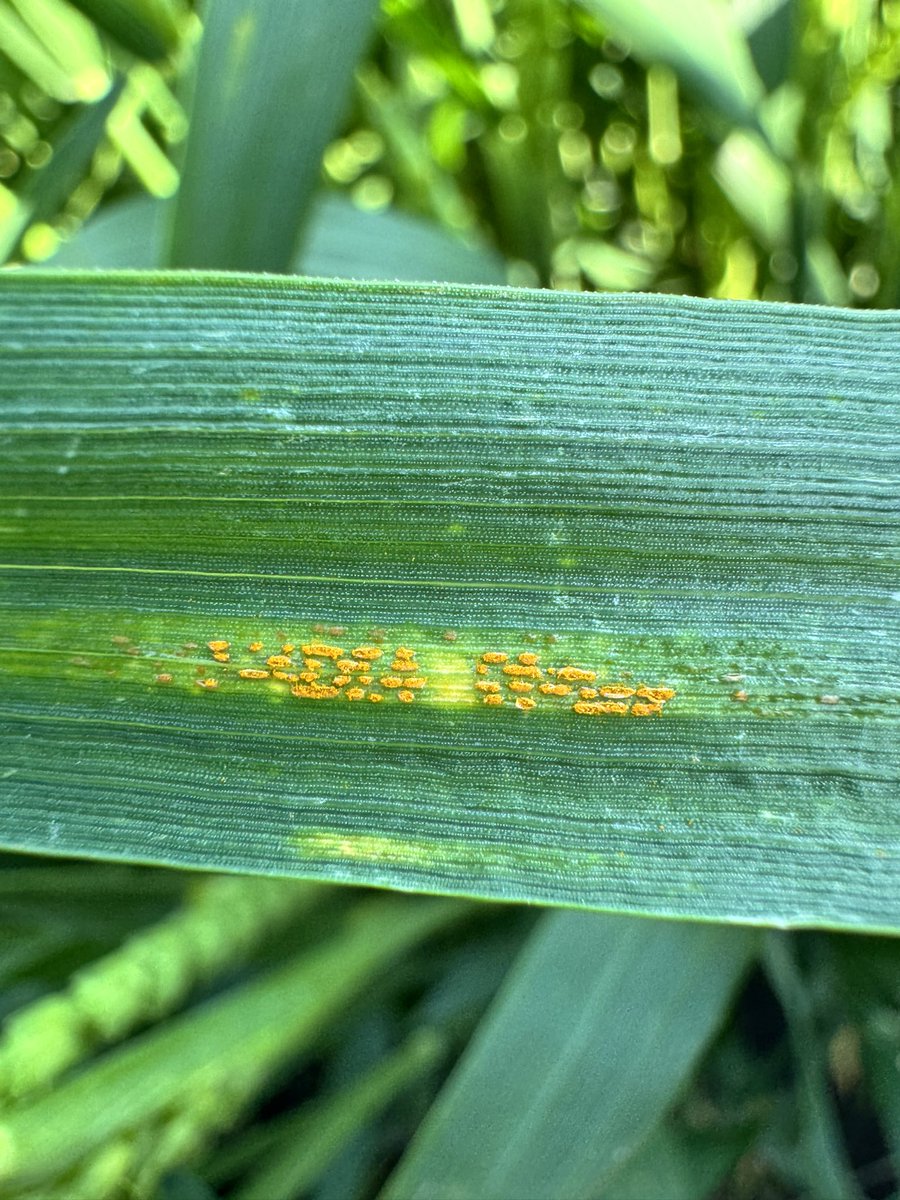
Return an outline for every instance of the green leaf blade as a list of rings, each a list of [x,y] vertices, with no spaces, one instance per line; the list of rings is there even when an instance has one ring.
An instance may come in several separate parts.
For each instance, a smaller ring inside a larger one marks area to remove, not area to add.
[[[10,846],[708,919],[897,929],[896,627],[889,485],[900,345],[897,315],[654,297],[600,296],[208,276],[71,276],[37,272],[5,279],[0,603],[3,607],[3,842]],[[380,635],[385,675],[398,646],[414,650],[427,685],[405,704],[386,686],[379,704],[293,697],[288,682],[239,677],[291,642],[293,673],[304,670],[302,646],[322,639],[349,652]],[[538,691],[573,665],[599,687],[669,686],[676,695],[655,715],[579,713],[576,681],[566,697]],[[485,651],[538,657],[533,692],[516,694],[500,664],[475,672]],[[503,705],[487,706],[476,682],[497,682]],[[229,640],[231,662],[216,664],[206,642]]]
[[[556,914],[545,918],[519,958],[505,986],[383,1193],[384,1200],[421,1200],[439,1194],[462,1200],[496,1200],[523,1195],[572,1200],[617,1193],[606,1186],[671,1104],[697,1057],[724,1017],[731,996],[752,959],[757,939],[747,931],[619,920],[584,914]]]
[[[171,261],[174,266],[244,270],[288,271],[308,204],[318,184],[321,156],[349,97],[353,71],[370,34],[376,6],[372,0],[340,0],[327,6],[291,0],[215,0],[208,13],[193,94],[191,125],[173,227]]]

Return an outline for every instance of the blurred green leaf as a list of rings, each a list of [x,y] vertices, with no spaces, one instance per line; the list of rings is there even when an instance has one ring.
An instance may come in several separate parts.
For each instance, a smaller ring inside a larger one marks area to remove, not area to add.
[[[71,0],[74,4],[123,46],[142,58],[155,60],[176,50],[190,22],[190,10],[184,0]]]
[[[644,63],[664,63],[672,67],[684,83],[692,87],[714,110],[734,122],[752,126],[756,124],[756,107],[763,94],[762,83],[755,69],[746,38],[729,6],[712,0],[681,0],[676,4],[663,0],[582,0],[584,6],[623,47]]]
[[[32,271],[2,277],[2,472],[2,843],[11,848],[294,875],[665,915],[892,930],[899,928],[895,575],[892,559],[893,400],[900,383],[898,314],[703,301],[669,296],[613,296],[205,275],[75,275]],[[384,654],[370,684],[380,703],[348,703],[332,657],[366,645]],[[423,689],[398,702],[400,647]],[[240,677],[258,669],[284,669],[299,681]],[[620,695],[578,698],[588,683]],[[289,642],[288,666],[265,662]],[[506,666],[480,662],[486,652],[509,655]],[[207,643],[231,642],[227,664]]]
[[[609,1184],[597,1196],[597,1200],[699,1200],[715,1192],[742,1154],[750,1148],[756,1127],[749,1125],[735,1129],[690,1131],[679,1128],[671,1121],[662,1121],[647,1137],[625,1164],[614,1173]]]
[[[287,1200],[307,1193],[355,1134],[364,1127],[399,1094],[435,1067],[445,1049],[439,1035],[430,1030],[420,1030],[354,1083],[278,1122],[270,1123],[265,1132],[267,1145],[265,1157],[230,1194],[236,1200]]]
[[[448,901],[380,899],[359,906],[348,918],[342,931],[261,978],[242,984],[110,1052],[45,1095],[0,1115],[0,1186],[8,1189],[43,1184],[73,1167],[93,1151],[123,1149],[126,1169],[162,1172],[172,1165],[164,1160],[168,1140],[164,1128],[154,1128],[148,1144],[132,1135],[142,1123],[185,1121],[193,1123],[195,1143],[228,1126],[265,1079],[301,1051],[390,963],[416,942],[465,914],[465,907]],[[131,1134],[127,1145],[117,1146],[115,1137]],[[93,1194],[73,1186],[70,1194]],[[132,1161],[146,1153],[150,1162]]]
[[[359,209],[346,196],[325,193],[314,204],[300,250],[291,265],[293,272],[329,277],[360,279],[390,279],[468,283],[503,283],[506,277],[502,258],[486,247],[463,239],[430,222],[393,210],[370,212]],[[106,207],[55,254],[52,265],[72,269],[121,268],[151,268],[161,265],[171,205],[146,197],[138,197]]]
[[[296,249],[301,224],[318,183],[321,157],[348,100],[354,70],[369,37],[376,8],[375,0],[333,0],[325,6],[314,0],[210,0],[193,91],[190,129],[174,223],[171,263],[178,266],[286,271]]]
[[[793,938],[781,933],[770,933],[765,940],[764,959],[770,981],[778,997],[787,1020],[797,1073],[797,1114],[800,1131],[800,1152],[798,1159],[803,1173],[805,1187],[813,1200],[855,1200],[863,1194],[856,1184],[846,1153],[836,1112],[829,1092],[826,1049],[816,1021],[813,996],[795,958]]]
[[[698,1056],[723,1019],[728,1004],[757,947],[756,935],[743,930],[666,924],[582,914],[545,916],[383,1193],[385,1200],[425,1200],[440,1194],[460,1200],[506,1200],[513,1196],[539,1196],[544,1200],[578,1200],[617,1193],[605,1188],[673,1101]]]

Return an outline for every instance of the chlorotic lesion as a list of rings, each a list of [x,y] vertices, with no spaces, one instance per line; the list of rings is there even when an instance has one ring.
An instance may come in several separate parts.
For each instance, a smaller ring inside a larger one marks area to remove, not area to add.
[[[619,681],[602,680],[604,672],[563,657],[558,649],[547,653],[472,647],[429,646],[424,650],[401,641],[392,644],[385,630],[371,631],[371,640],[346,641],[346,628],[327,629],[331,638],[289,639],[282,631],[274,641],[210,636],[202,647],[195,643],[183,643],[196,650],[194,686],[208,693],[237,687],[272,687],[297,701],[317,703],[414,705],[420,702],[514,709],[527,713],[537,709],[569,711],[580,717],[659,716],[675,695],[675,689],[664,684],[630,683],[627,670]],[[178,679],[170,670],[155,674],[156,684],[169,686]]]

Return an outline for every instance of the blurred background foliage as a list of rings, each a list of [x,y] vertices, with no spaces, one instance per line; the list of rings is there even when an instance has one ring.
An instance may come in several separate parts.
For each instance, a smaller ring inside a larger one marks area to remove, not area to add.
[[[570,289],[657,290],[696,295],[890,307],[900,304],[900,204],[895,126],[900,62],[899,0],[731,0],[731,20],[753,53],[748,74],[766,90],[752,126],[731,121],[709,87],[663,62],[642,65],[609,32],[609,2],[581,6],[558,0],[383,0],[376,38],[356,71],[353,104],[322,158],[322,187],[348,194],[358,210],[411,212],[500,251],[509,283]],[[191,71],[201,27],[197,14],[177,0],[144,0],[127,6],[111,0],[2,0],[0,7],[0,249],[8,261],[49,262],[93,212],[142,190],[161,199],[176,193],[186,130]],[[681,5],[680,22],[703,14]]]
[[[643,1200],[895,1197],[900,1186],[900,943],[891,938],[733,930],[369,893],[356,889],[5,856],[0,866],[0,1196],[361,1200],[377,1195],[412,1142],[387,1196],[521,1196],[512,1181],[565,1161],[569,1183],[551,1195]],[[899,0],[711,0],[752,58],[715,82],[694,51],[692,22],[713,10],[694,0],[664,10],[656,0],[570,4],[557,0],[384,0],[345,109],[324,138],[316,211],[295,247],[307,269],[403,276],[414,253],[416,277],[443,278],[434,230],[455,238],[457,275],[565,289],[656,290],[710,296],[885,307],[900,305],[900,177],[896,136],[900,34]],[[191,258],[171,229],[171,207],[185,168],[202,19],[183,0],[0,0],[0,248],[8,265],[152,265]],[[532,1062],[560,1071],[553,1096],[528,1090]],[[476,1151],[497,1164],[480,1182],[464,1175]],[[505,1095],[522,1099],[521,1121],[491,1088],[503,1066]],[[508,1120],[524,1131],[514,1164],[508,1161]],[[374,255],[382,214],[396,219]],[[252,198],[267,182],[248,176],[240,186]],[[638,12],[649,12],[651,33],[642,44]],[[584,983],[548,1001],[561,980]]]

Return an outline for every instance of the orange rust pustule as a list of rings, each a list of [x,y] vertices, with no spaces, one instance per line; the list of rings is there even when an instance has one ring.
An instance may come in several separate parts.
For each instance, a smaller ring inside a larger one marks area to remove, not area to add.
[[[507,662],[509,657],[507,654],[500,652],[486,652],[481,655],[482,662],[490,664],[501,664]]]
[[[596,672],[589,670],[585,670],[572,666],[567,666],[560,669],[556,672],[558,678],[567,681],[581,681],[590,683],[596,680]]]
[[[626,715],[629,707],[623,703],[609,701],[589,702],[579,701],[573,705],[573,711],[580,714],[593,716],[612,715]]]
[[[268,666],[282,670],[290,668],[293,664],[289,656],[281,654],[271,654],[266,661]]]
[[[543,674],[539,668],[533,665],[527,665],[509,664],[502,667],[503,673],[509,676],[515,677],[535,679],[535,680],[543,678]]]
[[[333,686],[314,683],[299,683],[292,686],[291,691],[292,695],[299,698],[317,700],[333,699],[341,694],[339,690]]]
[[[347,690],[344,694],[349,701],[357,701],[362,700],[365,696],[365,692],[363,688],[358,687],[354,687]]]
[[[263,649],[263,643],[260,641],[254,641],[248,644],[248,650],[252,652],[257,652]]]
[[[523,665],[529,666],[533,666],[537,664],[539,660],[539,656],[535,653],[527,652],[518,655],[518,662]]]
[[[351,650],[351,658],[365,662],[369,662],[374,661],[382,657],[383,652],[379,647],[363,645],[355,648]]]
[[[650,702],[648,703],[637,701],[631,707],[631,715],[638,717],[645,717],[661,714],[664,706],[664,702]]]
[[[397,692],[397,697],[398,701],[408,704],[413,702],[415,698],[413,692],[405,689],[404,689]]]
[[[667,687],[649,687],[643,684],[635,693],[639,698],[655,702],[666,702],[672,699],[676,694],[674,689]]]
[[[484,704],[491,706],[500,706],[504,703],[502,695],[494,693],[489,693],[484,696],[483,700]]]
[[[212,640],[207,642],[207,645],[210,650],[214,652],[227,650],[230,646],[230,642],[223,640]]]
[[[610,684],[601,686],[599,692],[602,697],[615,700],[624,700],[636,695],[636,689],[623,685]]]
[[[345,651],[340,647],[330,645],[320,642],[306,643],[301,646],[302,653],[306,656],[325,658],[336,660],[345,656]]]
[[[479,691],[486,693],[500,693],[501,687],[499,683],[491,681],[476,681],[475,686]]]
[[[509,690],[519,693],[525,693],[533,691],[534,687],[533,683],[520,680],[511,680],[506,685]]]
[[[218,686],[218,681],[215,679],[209,678],[211,679],[196,679],[195,683],[197,686],[207,690],[215,690]]]
[[[540,685],[539,690],[543,695],[562,696],[570,695],[572,688],[564,684],[555,684],[545,683]]]
[[[244,668],[237,673],[241,679],[255,680],[268,679],[270,674],[269,671],[260,669]]]
[[[529,710],[535,707],[536,701],[528,697],[519,697],[516,701],[516,707],[523,710]]]

